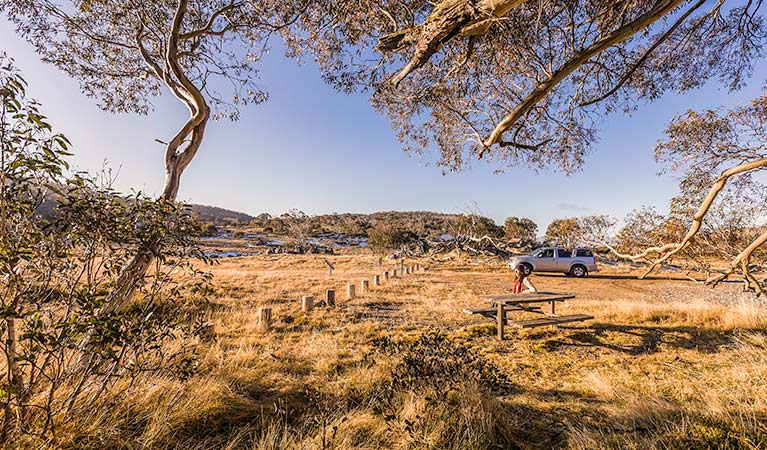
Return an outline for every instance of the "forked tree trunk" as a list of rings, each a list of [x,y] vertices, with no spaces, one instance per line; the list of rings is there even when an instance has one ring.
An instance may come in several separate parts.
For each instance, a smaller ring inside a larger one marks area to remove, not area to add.
[[[175,97],[187,107],[191,116],[167,145],[165,162],[166,180],[159,201],[175,201],[179,190],[181,175],[199,150],[210,115],[210,110],[202,93],[187,77],[178,61],[178,51],[180,43],[184,38],[181,29],[187,9],[188,0],[179,0],[173,19],[165,51],[163,67],[155,61],[143,45],[141,30],[136,38],[142,58],[158,79],[162,81]],[[119,311],[128,305],[137,289],[143,284],[145,275],[154,257],[151,244],[145,244],[138,249],[136,254],[123,269],[115,283],[114,288],[107,297],[101,314]]]
[[[145,244],[137,250],[136,254],[123,269],[115,283],[114,287],[108,296],[100,314],[106,314],[121,310],[129,304],[135,292],[144,283],[144,277],[154,258],[150,244]],[[191,140],[184,149],[182,153],[178,153],[178,147],[181,141],[176,139],[168,144],[166,162],[166,176],[163,190],[158,200],[163,201],[175,201],[179,190],[181,175],[200,146],[209,115],[208,107],[202,104],[203,118],[201,123],[193,128]]]

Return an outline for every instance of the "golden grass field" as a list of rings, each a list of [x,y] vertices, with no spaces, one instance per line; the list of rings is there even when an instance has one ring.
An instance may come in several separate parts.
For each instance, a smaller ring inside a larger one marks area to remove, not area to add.
[[[508,292],[512,276],[502,262],[418,261],[430,269],[390,281],[347,302],[345,284],[371,278],[378,271],[377,256],[361,249],[330,258],[337,268],[330,279],[322,255],[263,255],[223,259],[213,267],[215,291],[208,320],[214,324],[215,336],[201,344],[199,373],[188,380],[146,378],[130,397],[107,399],[103,408],[85,413],[65,428],[78,431],[62,435],[59,446],[73,448],[296,449],[705,449],[767,449],[767,312],[760,300],[741,292],[741,284],[725,284],[715,290],[691,282],[672,272],[659,272],[654,279],[638,280],[629,273],[607,269],[584,280],[557,275],[533,275],[538,290],[578,294],[557,312],[592,314],[594,321],[528,330],[507,329],[507,340],[498,342],[491,320],[463,313],[462,308],[484,306],[480,296]],[[337,308],[300,312],[301,295],[315,295],[319,301],[328,287],[337,289]],[[413,343],[426,333],[421,346],[402,346],[387,353],[372,343],[384,336]],[[257,330],[257,309],[262,306],[273,307],[273,329],[264,333]],[[399,268],[399,261],[385,261],[385,269]],[[444,334],[444,341],[430,333]]]

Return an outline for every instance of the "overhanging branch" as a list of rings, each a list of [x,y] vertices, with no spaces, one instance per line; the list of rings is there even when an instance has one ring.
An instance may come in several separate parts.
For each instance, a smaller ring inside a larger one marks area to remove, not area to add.
[[[698,234],[703,224],[704,219],[719,194],[724,188],[729,179],[733,176],[761,168],[767,167],[767,158],[761,158],[738,165],[724,171],[713,185],[702,202],[698,210],[693,217],[693,222],[689,230],[680,242],[676,243],[671,243],[660,246],[649,248],[640,253],[631,255],[618,252],[614,249],[610,248],[611,252],[618,257],[635,261],[643,259],[649,259],[649,255],[659,255],[658,259],[654,260],[650,266],[640,278],[643,278],[650,274],[658,265],[662,264],[691,245],[694,237]]]
[[[390,80],[395,87],[408,75],[422,66],[446,43],[456,36],[461,35],[467,37],[478,36],[487,32],[494,21],[504,16],[515,7],[528,0],[442,0],[434,8],[422,24],[389,34],[380,38],[377,49],[382,52],[399,51],[412,46],[415,48],[408,64]]]
[[[658,47],[670,37],[693,12],[701,7],[707,0],[700,0],[681,15],[673,25],[662,35],[658,39],[624,74],[614,87],[607,92],[595,98],[583,102],[578,106],[585,107],[602,101],[609,97],[619,90],[645,62]]]
[[[519,104],[498,123],[492,132],[484,141],[478,157],[481,157],[488,148],[502,141],[503,134],[509,129],[525,114],[539,102],[565,78],[595,56],[607,49],[620,43],[654,23],[679,5],[684,0],[659,0],[654,7],[633,21],[619,28],[578,53],[558,69],[546,80],[537,85]]]

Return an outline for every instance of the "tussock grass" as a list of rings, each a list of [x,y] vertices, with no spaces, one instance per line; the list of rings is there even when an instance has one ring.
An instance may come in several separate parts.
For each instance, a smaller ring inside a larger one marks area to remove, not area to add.
[[[752,297],[744,297],[734,283],[715,291],[682,279],[635,280],[622,274],[600,273],[588,279],[535,275],[533,279],[541,291],[574,292],[579,296],[558,309],[563,314],[576,312],[595,315],[594,322],[510,332],[507,341],[495,341],[493,324],[486,319],[465,315],[461,309],[483,305],[479,296],[507,291],[512,281],[503,263],[476,264],[469,260],[428,263],[431,270],[389,281],[352,301],[346,301],[346,284],[377,274],[377,257],[361,251],[330,257],[337,270],[330,279],[322,256],[269,255],[227,259],[213,267],[217,288],[205,320],[214,324],[215,338],[201,344],[199,373],[186,380],[145,376],[130,387],[118,385],[98,409],[81,412],[74,421],[58,424],[58,440],[46,446],[64,448],[304,449],[678,449],[767,449],[767,309]],[[415,342],[431,332],[443,337],[449,343],[419,350],[382,351],[375,343],[386,337],[403,342]],[[487,373],[448,362],[454,348],[466,348],[471,357],[509,379],[509,385],[495,386]],[[319,301],[327,288],[336,288],[337,308],[300,312],[300,296],[313,294]],[[257,330],[257,308],[272,306],[274,325],[266,334]],[[10,448],[40,447],[41,442],[31,439],[5,445]],[[400,267],[398,261],[386,261],[385,271]],[[407,373],[419,373],[418,379],[405,382]]]

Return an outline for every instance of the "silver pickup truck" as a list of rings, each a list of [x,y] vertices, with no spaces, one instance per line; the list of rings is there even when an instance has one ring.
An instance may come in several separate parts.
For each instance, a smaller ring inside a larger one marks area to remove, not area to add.
[[[537,250],[530,256],[516,256],[509,259],[509,266],[513,269],[520,266],[527,274],[534,272],[560,272],[577,277],[583,277],[587,276],[589,272],[594,272],[598,271],[594,254],[592,250],[588,248],[578,248],[571,250],[555,247],[545,247]]]

